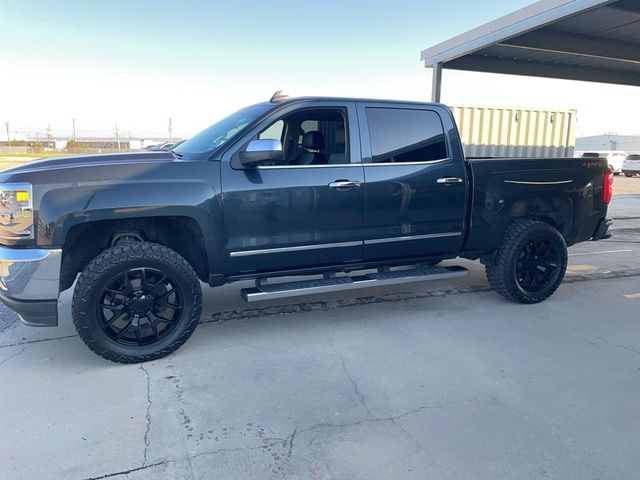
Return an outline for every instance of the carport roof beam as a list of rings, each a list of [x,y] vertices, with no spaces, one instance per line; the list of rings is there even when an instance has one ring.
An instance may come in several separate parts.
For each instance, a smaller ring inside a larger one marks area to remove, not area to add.
[[[636,0],[541,0],[531,5],[425,50],[420,53],[426,67],[442,66],[442,68],[589,81],[607,83],[640,86],[640,3]]]

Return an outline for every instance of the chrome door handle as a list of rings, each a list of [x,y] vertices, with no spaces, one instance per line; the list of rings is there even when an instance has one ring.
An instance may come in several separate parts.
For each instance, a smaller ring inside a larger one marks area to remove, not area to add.
[[[340,189],[344,189],[357,188],[361,186],[361,182],[357,181],[345,180],[337,180],[328,184],[330,188]]]
[[[437,181],[438,184],[456,184],[463,183],[463,179],[458,177],[446,177],[442,178],[438,178]]]

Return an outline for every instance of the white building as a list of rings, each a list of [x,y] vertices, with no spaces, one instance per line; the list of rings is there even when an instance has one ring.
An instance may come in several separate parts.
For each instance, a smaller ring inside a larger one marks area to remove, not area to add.
[[[636,152],[640,152],[640,135],[630,136],[632,135],[621,135],[609,134],[607,135],[589,136],[576,139],[576,151],[613,151]]]

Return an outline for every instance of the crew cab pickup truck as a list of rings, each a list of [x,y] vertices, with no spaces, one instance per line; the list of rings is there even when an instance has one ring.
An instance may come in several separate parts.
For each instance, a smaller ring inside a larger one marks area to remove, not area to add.
[[[255,286],[241,291],[247,302],[362,287],[462,276],[468,272],[460,266],[437,266],[445,258],[479,259],[485,266],[489,283],[501,295],[514,302],[533,303],[547,299],[561,284],[567,264],[567,245],[607,237],[610,220],[605,216],[612,192],[612,173],[605,158],[465,158],[451,110],[440,104],[334,98],[292,98],[276,95],[269,101],[240,109],[169,152],[128,153],[46,159],[0,172],[0,299],[30,325],[57,326],[59,293],[73,286],[72,317],[79,336],[95,353],[116,362],[141,362],[161,357],[182,346],[197,326],[201,312],[201,281],[213,287],[240,280],[255,279]],[[307,280],[287,281],[286,276],[301,276]]]

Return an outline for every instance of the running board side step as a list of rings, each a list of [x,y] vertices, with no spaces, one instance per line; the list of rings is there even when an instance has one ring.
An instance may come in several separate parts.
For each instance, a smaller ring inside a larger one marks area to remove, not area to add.
[[[467,276],[468,270],[460,266],[432,267],[420,267],[404,270],[386,270],[382,269],[376,273],[353,276],[339,276],[325,275],[326,278],[298,281],[268,284],[263,281],[256,281],[256,287],[241,290],[242,297],[246,302],[251,302],[338,291],[350,289],[400,284]]]

